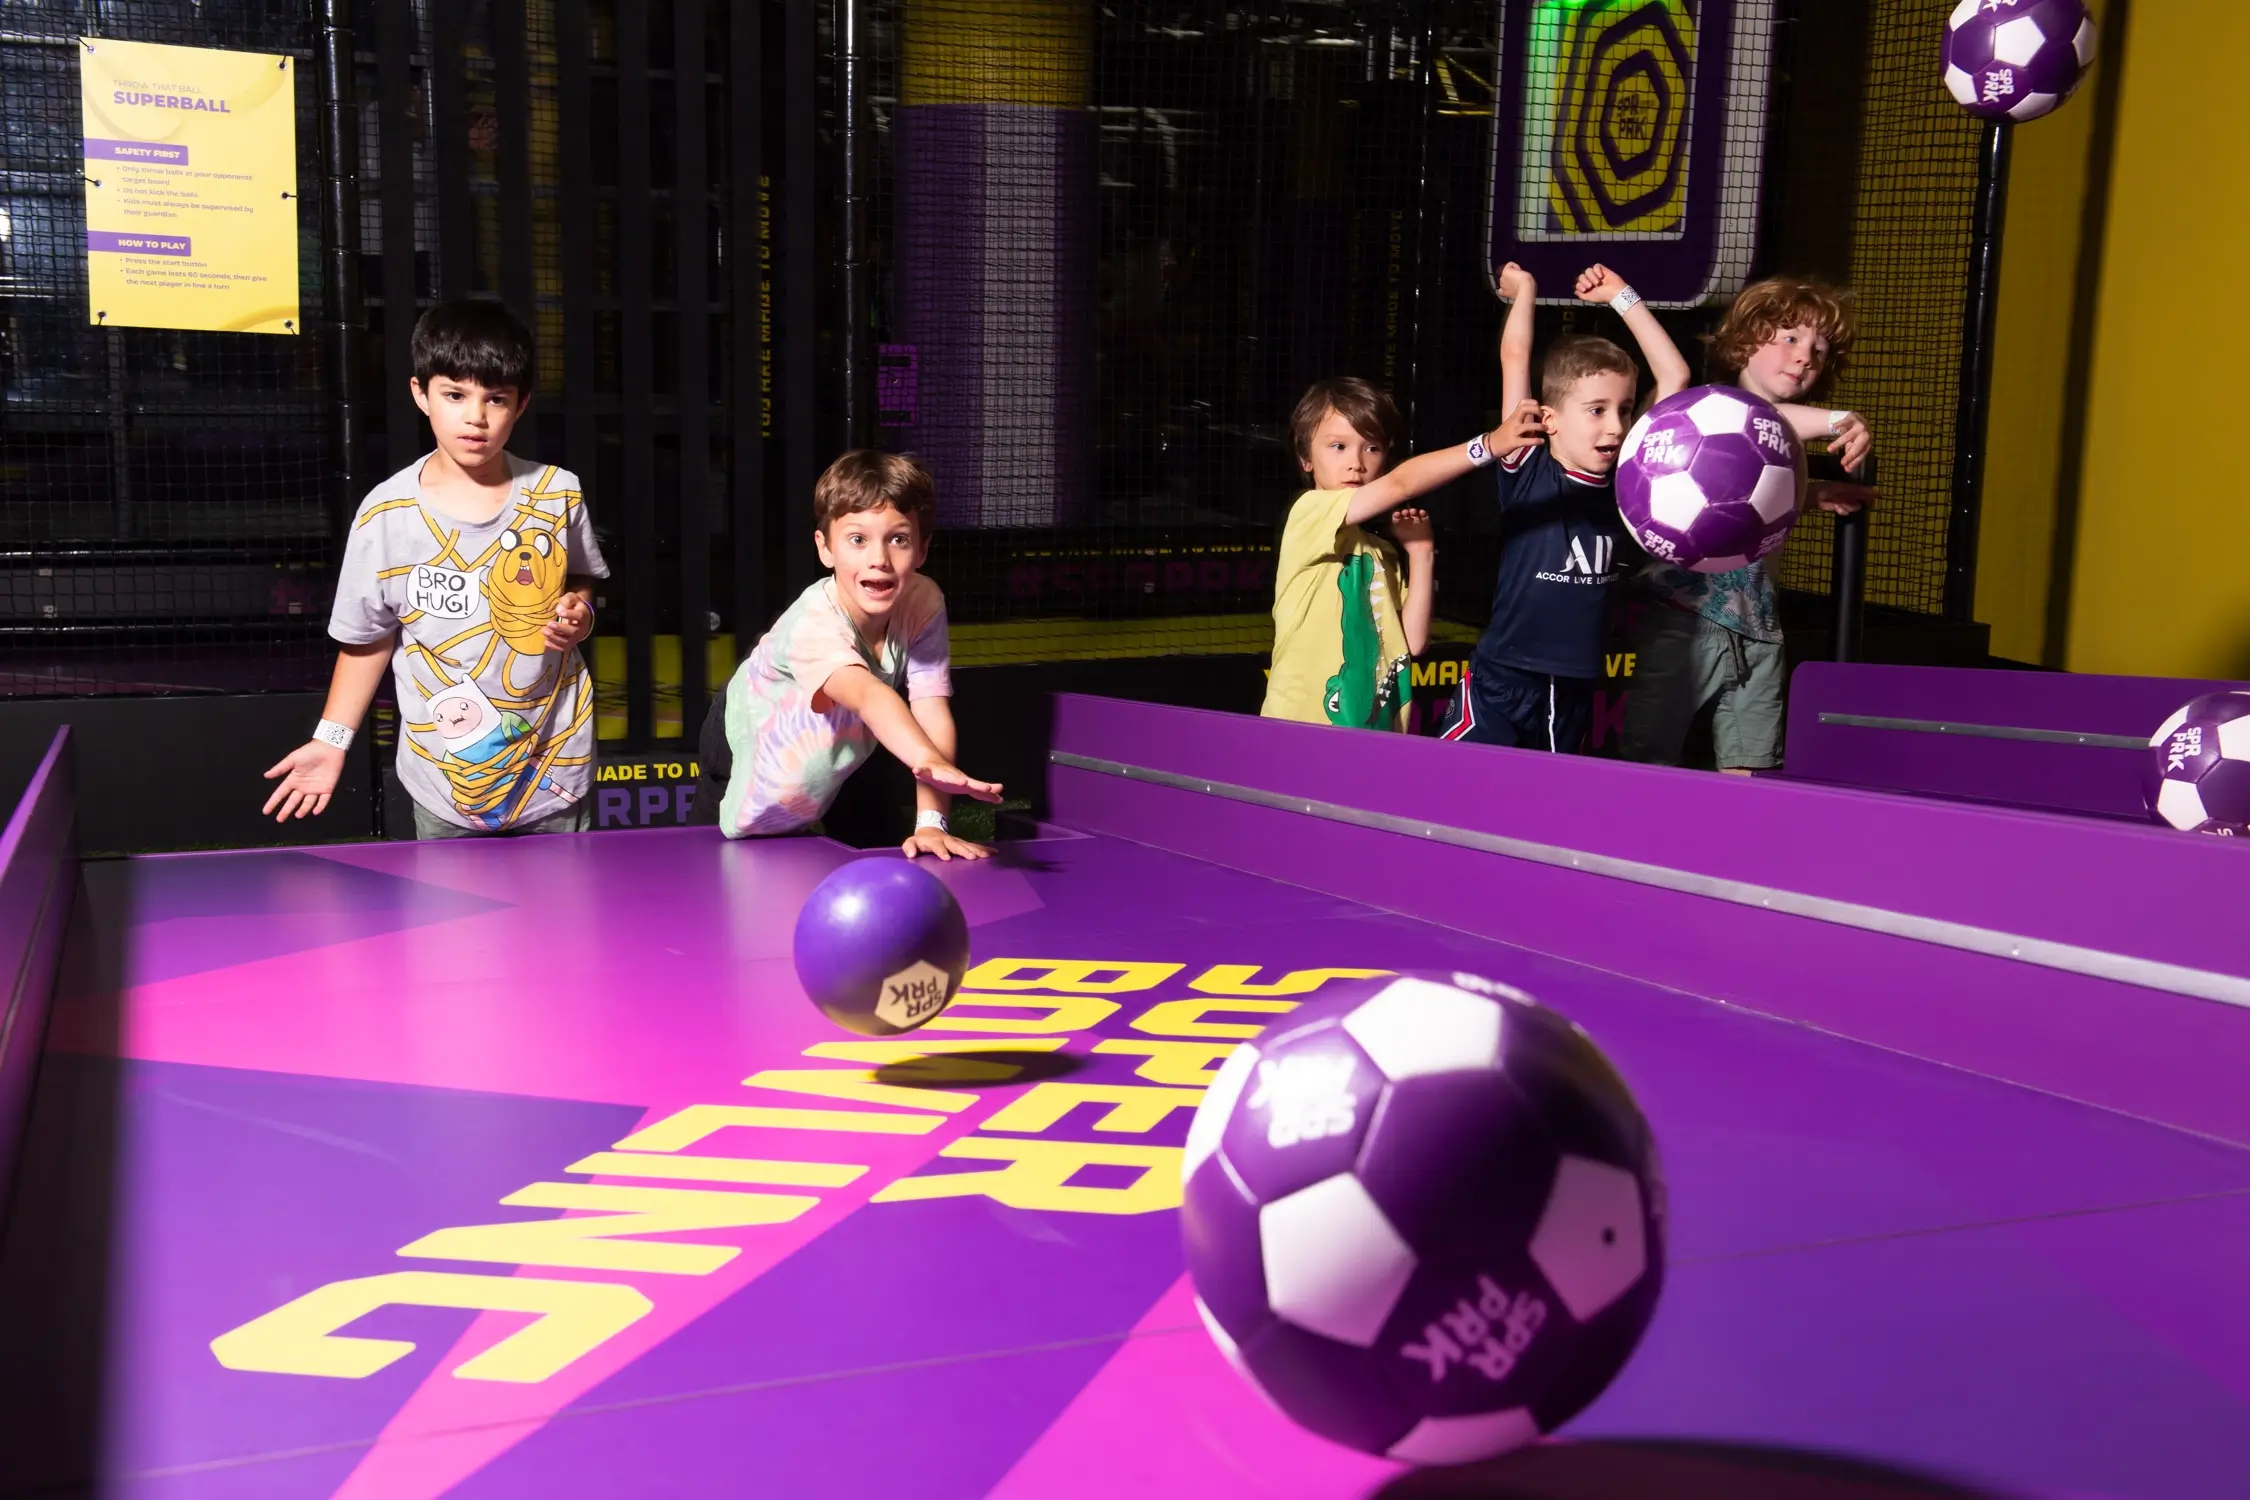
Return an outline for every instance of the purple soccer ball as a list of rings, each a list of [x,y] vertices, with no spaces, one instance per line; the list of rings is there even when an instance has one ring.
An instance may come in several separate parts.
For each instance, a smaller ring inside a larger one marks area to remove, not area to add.
[[[1514,989],[1469,974],[1447,973],[1336,981],[1228,1056],[1195,1115],[1183,1157],[1183,1239],[1201,1318],[1228,1360],[1283,1413],[1329,1440],[1410,1463],[1449,1464],[1490,1458],[1553,1431],[1601,1394],[1634,1350],[1653,1313],[1664,1275],[1665,1215],[1662,1177],[1648,1125],[1619,1076],[1578,1027]]]
[[[2250,835],[2250,692],[2224,691],[2200,696],[2169,717],[2151,738],[2143,770],[2144,798],[2154,820],[2183,831],[2235,836]]]
[[[1704,573],[1727,572],[1760,561],[1781,547],[1797,517],[1807,474],[1802,444],[1775,407],[1747,391],[1725,385],[1688,388],[1655,404],[1632,428],[1621,451],[1615,486],[1620,512],[1632,536],[1650,555],[1666,563]]]
[[[2077,88],[2097,55],[2097,28],[2083,0],[1961,0],[1949,19],[1944,48],[1944,82],[1962,107],[1983,118],[2024,122],[2052,113]]]

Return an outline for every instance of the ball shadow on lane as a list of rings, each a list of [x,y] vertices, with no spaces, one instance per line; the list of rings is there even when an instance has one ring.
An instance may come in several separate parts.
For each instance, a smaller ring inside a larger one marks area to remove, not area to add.
[[[1083,1069],[1087,1060],[1060,1052],[1048,1053],[996,1050],[988,1052],[948,1052],[881,1065],[874,1070],[874,1078],[880,1084],[936,1090],[957,1090],[1024,1085],[1065,1077]]]
[[[1596,1496],[1644,1496],[1675,1500],[1985,1500],[1992,1493],[1904,1470],[1831,1455],[1772,1447],[1679,1441],[1594,1440],[1540,1444],[1484,1463],[1410,1472],[1382,1486],[1369,1500],[1576,1500]]]

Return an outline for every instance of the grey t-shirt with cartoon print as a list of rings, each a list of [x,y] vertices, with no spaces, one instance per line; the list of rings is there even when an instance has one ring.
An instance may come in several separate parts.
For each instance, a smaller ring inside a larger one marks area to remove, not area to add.
[[[328,634],[342,643],[367,644],[398,633],[391,664],[402,726],[396,764],[401,784],[421,807],[459,827],[490,832],[540,821],[586,798],[596,745],[591,679],[578,651],[550,652],[542,638],[570,574],[607,577],[578,481],[569,471],[508,456],[515,494],[491,521],[474,525],[436,509],[419,492],[423,458],[373,487],[355,516],[339,576]]]

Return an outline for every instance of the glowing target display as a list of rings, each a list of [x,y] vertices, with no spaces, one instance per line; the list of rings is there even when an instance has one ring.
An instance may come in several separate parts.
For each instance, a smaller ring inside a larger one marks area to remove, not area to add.
[[[1776,20],[1774,0],[1500,0],[1500,65],[1495,81],[1492,199],[1488,251],[1491,265],[1518,261],[1537,278],[1544,301],[1565,303],[1578,273],[1594,261],[1606,264],[1657,306],[1690,307],[1736,290],[1754,264]]]
[[[1536,14],[1530,42],[1530,68],[1535,81],[1534,112],[1544,103],[1552,123],[1538,133],[1551,140],[1544,228],[1551,233],[1625,232],[1677,236],[1685,219],[1697,40],[1695,21],[1683,0],[1610,0],[1577,8],[1544,7]]]

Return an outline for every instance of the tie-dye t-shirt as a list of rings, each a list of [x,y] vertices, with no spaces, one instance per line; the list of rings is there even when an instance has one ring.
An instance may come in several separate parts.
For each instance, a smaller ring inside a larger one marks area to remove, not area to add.
[[[846,666],[864,666],[908,700],[950,696],[948,628],[943,593],[933,581],[916,573],[908,578],[892,608],[883,642],[871,649],[835,597],[832,581],[824,578],[806,589],[788,608],[737,670],[726,691],[725,726],[733,761],[732,775],[720,804],[720,826],[728,838],[792,832],[820,819],[849,775],[874,749],[874,735],[857,713],[831,702],[825,711],[814,708],[815,697],[831,675]]]

